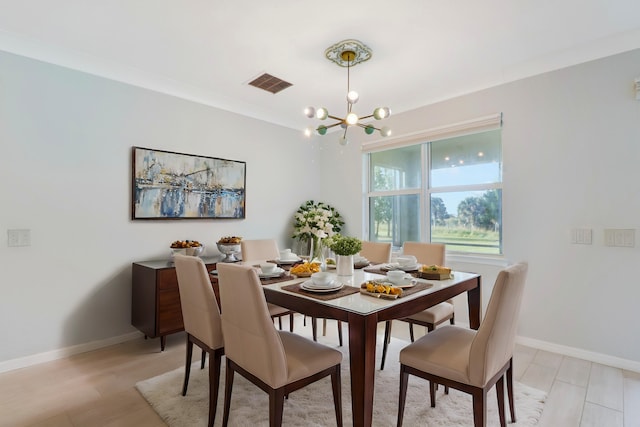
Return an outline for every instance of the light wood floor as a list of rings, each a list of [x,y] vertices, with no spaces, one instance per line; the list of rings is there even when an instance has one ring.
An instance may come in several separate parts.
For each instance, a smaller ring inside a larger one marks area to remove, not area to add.
[[[151,427],[165,425],[135,389],[136,382],[182,366],[184,362],[184,334],[176,334],[168,337],[165,352],[159,352],[159,340],[146,340],[142,338],[106,348],[22,369],[0,374],[0,426],[15,427],[22,426],[75,427],[96,426]],[[640,374],[521,346],[518,346],[514,355],[516,380],[548,392],[548,399],[539,425],[545,427],[587,426],[592,427],[640,427]],[[338,345],[335,322],[329,321],[327,335],[320,340],[329,345]],[[408,328],[405,323],[395,322],[393,330],[395,337],[408,340]],[[296,329],[309,334],[310,321],[303,331],[301,315],[295,319]],[[382,340],[383,329],[379,329],[379,345]]]

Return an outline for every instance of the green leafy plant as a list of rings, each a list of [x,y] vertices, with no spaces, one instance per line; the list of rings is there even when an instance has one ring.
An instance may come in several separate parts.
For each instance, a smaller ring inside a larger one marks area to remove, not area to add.
[[[351,237],[338,235],[334,235],[331,240],[329,247],[336,255],[346,256],[353,255],[357,254],[362,249],[362,243],[360,239],[355,237]]]

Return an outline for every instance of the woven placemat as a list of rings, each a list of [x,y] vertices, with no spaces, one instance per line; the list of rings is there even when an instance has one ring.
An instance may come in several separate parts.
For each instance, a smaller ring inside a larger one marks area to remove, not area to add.
[[[334,292],[320,293],[312,292],[305,290],[301,288],[301,284],[283,285],[281,289],[292,292],[297,293],[317,299],[321,300],[326,301],[342,297],[356,293],[359,293],[359,289],[360,288],[346,285],[342,288]]]

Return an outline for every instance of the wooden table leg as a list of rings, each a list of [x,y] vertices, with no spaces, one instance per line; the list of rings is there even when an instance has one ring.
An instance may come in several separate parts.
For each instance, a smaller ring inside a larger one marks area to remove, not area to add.
[[[477,286],[467,292],[468,301],[469,319],[469,323],[471,328],[476,330],[479,328],[482,317],[481,314],[481,280],[479,276],[475,279],[477,282]]]
[[[350,359],[353,426],[358,427],[368,427],[372,425],[372,419],[374,396],[375,360],[377,325],[377,318],[375,314],[368,316],[359,316],[355,314],[349,314],[349,343]]]

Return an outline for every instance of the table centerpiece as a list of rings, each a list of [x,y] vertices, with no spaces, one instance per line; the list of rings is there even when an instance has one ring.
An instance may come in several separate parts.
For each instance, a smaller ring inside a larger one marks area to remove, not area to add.
[[[354,265],[353,256],[362,250],[362,242],[359,238],[346,236],[342,236],[338,234],[331,237],[331,241],[329,247],[336,255],[336,272],[338,276],[348,276],[353,274],[354,270]]]
[[[294,215],[294,231],[292,238],[309,243],[309,262],[317,261],[324,267],[324,253],[323,248],[327,246],[326,239],[331,237],[339,232],[344,224],[341,216],[335,208],[322,202],[317,202],[309,200],[300,206]]]

